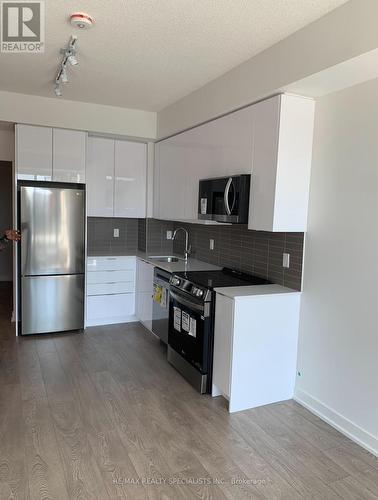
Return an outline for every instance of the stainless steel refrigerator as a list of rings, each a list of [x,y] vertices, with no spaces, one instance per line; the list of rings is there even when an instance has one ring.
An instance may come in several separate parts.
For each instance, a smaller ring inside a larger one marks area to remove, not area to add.
[[[20,268],[21,284],[21,331],[22,335],[82,329],[84,325],[85,244],[85,189],[61,187],[24,185],[20,187],[19,196],[21,240]]]

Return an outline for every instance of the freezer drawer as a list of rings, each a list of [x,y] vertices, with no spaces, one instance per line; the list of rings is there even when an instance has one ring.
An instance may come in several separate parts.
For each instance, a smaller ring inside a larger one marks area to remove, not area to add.
[[[22,319],[21,333],[24,335],[31,334],[64,331],[80,329],[84,328],[84,275],[62,275],[56,276],[24,277],[21,279]]]

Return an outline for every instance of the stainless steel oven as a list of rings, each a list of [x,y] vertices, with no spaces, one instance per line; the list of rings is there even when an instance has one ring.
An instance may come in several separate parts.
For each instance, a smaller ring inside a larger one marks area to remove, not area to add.
[[[196,288],[189,281],[173,276],[171,280],[169,306],[168,360],[200,393],[210,392],[211,388],[213,329],[213,319],[211,298],[212,293],[207,290]]]
[[[199,185],[198,214],[199,219],[212,220],[220,222],[224,222],[244,224],[248,223],[250,187],[250,175],[243,174],[229,177],[213,178],[200,180]]]
[[[236,270],[224,268],[219,270],[201,271],[191,271],[176,273],[170,278],[169,301],[168,360],[200,393],[211,393],[214,335],[214,323],[216,294],[213,289],[219,287],[258,285],[269,284],[269,281],[259,277],[246,274]]]

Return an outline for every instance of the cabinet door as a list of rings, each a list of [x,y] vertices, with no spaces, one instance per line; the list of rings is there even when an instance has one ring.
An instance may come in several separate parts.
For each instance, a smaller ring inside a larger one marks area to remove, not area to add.
[[[95,137],[88,137],[88,156],[86,177],[87,179],[87,210],[88,216],[107,217],[113,217],[114,187],[114,140],[110,139]]]
[[[143,143],[115,140],[115,177],[114,200],[114,217],[142,218],[146,217],[146,194],[147,186],[146,182],[147,164],[147,145]]]
[[[176,137],[161,142],[157,145],[158,151],[155,157],[156,162],[155,166],[158,170],[158,205],[158,213],[154,216],[168,220],[176,220],[185,219],[185,196],[187,177],[188,174],[185,165],[185,148]]]
[[[136,289],[136,316],[148,329],[152,331],[153,298],[154,266],[142,260],[138,259],[137,260]]]
[[[184,219],[198,219],[198,200],[199,180],[202,179],[251,173],[252,163],[253,123],[253,107],[248,108],[235,112],[183,133],[176,138],[181,143],[182,160],[179,164],[184,170],[187,177],[183,184],[184,188],[185,210]]]
[[[48,127],[44,127],[25,125],[17,125],[16,130],[16,135],[17,141],[16,145],[17,171],[17,176],[20,179],[35,180],[44,180],[48,181],[52,180],[52,129]]]
[[[270,98],[254,105],[254,140],[250,207],[249,218],[249,229],[266,231],[285,232],[299,232],[306,231],[309,189],[312,155],[312,146],[314,115],[314,101],[303,97],[287,95],[281,95]]]
[[[250,173],[252,166],[253,126],[253,107],[249,107],[190,130],[161,142],[156,145],[155,164],[155,177],[158,187],[155,191],[155,216],[164,219],[180,219],[189,220],[198,218],[198,192],[200,179]]]
[[[86,132],[80,131],[60,129],[53,129],[53,181],[63,182],[84,183],[85,179],[86,147]]]
[[[258,103],[254,106],[254,139],[250,205],[249,210],[249,224],[247,228],[257,230],[273,231],[276,188],[276,181],[278,154],[279,130],[280,108],[280,95]]]

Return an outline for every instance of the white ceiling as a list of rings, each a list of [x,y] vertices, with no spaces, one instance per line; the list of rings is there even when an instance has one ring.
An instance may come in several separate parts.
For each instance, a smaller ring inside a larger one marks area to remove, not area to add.
[[[346,2],[346,0],[92,0],[88,1],[56,0],[46,0],[46,50],[44,54],[0,54],[0,90],[53,97],[52,84],[60,57],[59,49],[65,46],[71,34],[76,33],[79,38],[79,66],[70,69],[70,83],[64,87],[64,98],[103,104],[157,111],[195,90],[256,54]],[[86,11],[95,18],[96,24],[92,30],[82,32],[71,27],[67,21],[69,14],[75,11]]]

